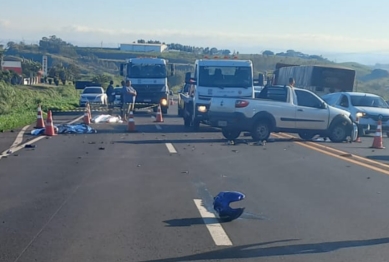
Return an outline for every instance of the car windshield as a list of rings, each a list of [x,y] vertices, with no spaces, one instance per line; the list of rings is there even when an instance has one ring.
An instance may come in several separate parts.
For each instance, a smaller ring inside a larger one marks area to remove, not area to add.
[[[101,88],[86,88],[85,90],[84,88],[83,94],[102,94],[102,92]]]
[[[207,87],[219,87],[223,88],[234,87],[244,87],[244,88],[253,86],[252,72],[251,67],[247,66],[242,67],[232,66],[200,66],[199,73],[199,85]]]
[[[354,106],[368,107],[385,108],[389,108],[388,104],[380,97],[372,96],[351,96],[351,104]]]
[[[133,64],[128,67],[128,76],[132,78],[163,78],[167,77],[167,70],[165,65],[163,64]]]

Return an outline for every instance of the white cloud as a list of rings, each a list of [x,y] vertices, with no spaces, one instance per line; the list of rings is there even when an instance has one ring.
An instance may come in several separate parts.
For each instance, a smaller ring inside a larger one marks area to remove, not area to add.
[[[356,38],[338,35],[312,34],[262,34],[258,33],[246,34],[231,32],[188,31],[182,31],[166,29],[150,30],[117,29],[97,28],[75,25],[62,28],[62,32],[72,34],[85,34],[93,38],[100,39],[102,38],[117,39],[117,41],[133,41],[140,38],[151,39],[159,39],[163,41],[174,42],[183,41],[186,43],[194,43],[203,45],[232,46],[237,45],[241,46],[245,45],[249,46],[253,46],[257,45],[265,48],[284,49],[294,49],[298,50],[305,49],[316,49],[332,51],[353,52],[384,50],[389,46],[389,39],[378,39]]]
[[[379,39],[357,38],[339,35],[311,34],[291,34],[273,33],[269,34],[257,32],[249,34],[234,32],[212,32],[203,30],[193,31],[183,31],[168,29],[161,29],[149,30],[118,28],[120,29],[96,28],[80,25],[73,25],[62,27],[42,28],[33,30],[22,28],[18,28],[6,21],[0,21],[0,24],[3,28],[0,33],[8,38],[23,36],[39,40],[42,36],[54,34],[62,38],[66,41],[71,41],[77,39],[77,43],[94,43],[98,46],[100,42],[120,43],[136,41],[138,39],[142,38],[146,40],[150,39],[187,44],[198,46],[205,46],[234,49],[241,51],[245,48],[256,49],[260,52],[265,49],[276,50],[283,50],[292,49],[307,52],[307,50],[319,50],[331,52],[365,52],[381,50],[387,50],[389,43],[389,39]]]

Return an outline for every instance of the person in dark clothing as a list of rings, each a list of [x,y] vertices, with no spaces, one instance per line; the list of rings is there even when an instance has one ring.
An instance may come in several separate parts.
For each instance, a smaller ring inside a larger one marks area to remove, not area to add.
[[[107,88],[106,92],[108,103],[108,105],[110,108],[114,106],[113,105],[115,98],[115,94],[113,84],[115,83],[112,81],[110,81],[110,83],[108,87]]]
[[[126,115],[131,111],[134,109],[134,101],[137,94],[136,90],[131,86],[131,82],[130,80],[126,80],[126,82],[123,81],[122,94],[122,110],[123,118],[127,119],[126,118]]]
[[[294,78],[290,77],[292,78],[289,78],[289,86],[293,88],[295,86],[295,82]]]

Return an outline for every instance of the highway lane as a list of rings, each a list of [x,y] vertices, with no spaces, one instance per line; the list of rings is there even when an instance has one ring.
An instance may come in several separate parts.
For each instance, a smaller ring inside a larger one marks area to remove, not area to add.
[[[15,147],[23,143],[25,143],[34,138],[31,134],[31,131],[34,129],[35,123],[18,129],[0,132],[0,153],[7,151],[11,148],[11,152],[13,147]],[[68,113],[64,112],[59,112],[57,113],[53,113],[54,124],[64,124],[69,122],[83,115],[79,112],[72,112]]]
[[[115,261],[119,258],[129,261],[135,261],[168,256],[172,254],[190,254],[194,252],[213,249],[212,240],[204,226],[182,227],[169,227],[163,222],[188,216],[195,217],[198,211],[193,205],[194,193],[186,183],[186,178],[182,173],[185,169],[178,160],[177,155],[170,155],[164,144],[148,145],[131,145],[120,141],[138,140],[147,135],[140,132],[136,134],[124,134],[124,125],[100,125],[100,133],[93,135],[65,135],[39,141],[35,150],[22,150],[17,156],[1,160],[0,183],[1,218],[0,249],[0,261],[14,261],[20,255],[19,261],[87,261]],[[139,126],[145,132],[156,127]],[[192,241],[192,235],[197,236]]]
[[[171,116],[164,116],[165,123],[154,123],[149,114],[134,114],[138,133],[125,134],[125,125],[111,124],[93,125],[100,133],[89,135],[62,135],[39,141],[35,150],[23,149],[17,155],[0,160],[0,261],[111,261],[259,261],[368,261],[384,261],[388,256],[388,223],[387,198],[388,176],[303,147],[286,139],[270,140],[265,146],[254,144],[241,138],[236,145],[228,145],[219,132],[205,126],[197,133],[183,128],[182,120]],[[247,199],[235,205],[247,207],[243,217],[231,223],[224,223],[220,229],[212,218],[206,219],[214,228],[204,226],[199,209],[207,213],[194,203],[199,199],[207,210],[212,210],[212,197],[222,190],[239,190],[246,194]],[[229,247],[225,237],[232,243]]]

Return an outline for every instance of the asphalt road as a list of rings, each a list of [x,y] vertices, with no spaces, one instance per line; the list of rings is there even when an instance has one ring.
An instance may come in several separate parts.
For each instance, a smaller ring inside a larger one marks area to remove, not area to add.
[[[327,153],[325,148],[292,140],[284,135],[276,135],[264,145],[255,144],[242,136],[235,145],[229,145],[218,131],[204,126],[198,133],[185,129],[181,119],[174,117],[174,107],[170,115],[164,116],[164,123],[156,123],[149,113],[135,113],[136,133],[126,133],[126,124],[93,124],[99,133],[88,135],[61,135],[38,141],[35,149],[22,149],[6,158],[0,159],[0,262],[55,261],[277,261],[376,261],[386,261],[389,256],[389,218],[388,201],[389,173],[384,166],[377,169],[378,163],[358,161],[350,157]],[[212,212],[212,197],[224,190],[242,191],[247,199],[232,205],[246,207],[243,217],[228,223],[219,223]],[[357,144],[343,145],[342,150]]]

